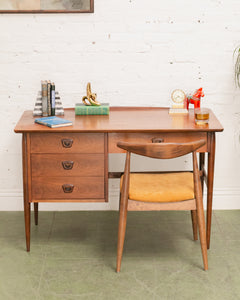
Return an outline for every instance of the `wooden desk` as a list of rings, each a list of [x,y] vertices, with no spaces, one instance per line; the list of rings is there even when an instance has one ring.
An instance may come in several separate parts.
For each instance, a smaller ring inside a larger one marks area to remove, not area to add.
[[[193,109],[188,115],[173,116],[168,114],[168,108],[112,107],[109,116],[75,116],[74,109],[66,109],[64,118],[73,121],[73,126],[52,129],[35,123],[31,111],[25,111],[15,128],[15,133],[23,133],[22,146],[23,168],[24,202],[25,226],[27,251],[30,251],[30,205],[34,202],[35,224],[38,224],[38,202],[108,202],[108,177],[116,177],[116,174],[108,173],[108,153],[120,153],[121,149],[115,145],[119,141],[152,142],[152,138],[161,139],[165,142],[182,142],[205,139],[207,144],[199,150],[199,162],[202,175],[202,187],[205,180],[207,187],[207,240],[209,249],[210,242],[214,170],[215,150],[215,132],[220,132],[224,129],[211,111],[210,114],[209,123],[206,127],[195,126]],[[204,167],[205,161],[205,153],[208,153],[208,161],[207,172]]]

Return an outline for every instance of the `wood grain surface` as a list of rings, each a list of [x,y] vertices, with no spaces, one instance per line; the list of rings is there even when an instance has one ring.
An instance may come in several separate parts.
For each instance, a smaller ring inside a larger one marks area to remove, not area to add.
[[[109,133],[108,143],[109,145],[109,153],[121,153],[125,152],[125,151],[117,146],[117,143],[120,141],[124,142],[139,143],[152,143],[152,139],[154,139],[161,138],[163,143],[169,143],[174,142],[176,143],[193,142],[197,140],[205,140],[206,144],[200,148],[199,147],[198,152],[206,152],[207,150],[207,133],[205,132],[189,132],[181,133],[183,132],[179,133],[125,133]]]
[[[128,211],[151,211],[174,210],[196,210],[196,206],[195,199],[191,199],[193,200],[188,200],[179,202],[165,203],[156,203],[146,202],[140,201],[128,200]]]
[[[31,133],[31,153],[104,153],[104,133],[80,133],[82,134],[74,133],[54,133],[50,134],[46,133]],[[72,146],[69,148],[63,147],[63,140],[72,140]]]
[[[73,122],[73,126],[56,128],[52,128],[34,123],[34,118],[32,115],[32,111],[25,111],[15,128],[15,132],[75,132],[187,132],[192,131],[196,132],[223,131],[223,127],[210,109],[209,122],[208,126],[203,126],[195,125],[194,110],[190,110],[189,115],[169,115],[168,110],[170,108],[146,107],[110,107],[110,114],[107,116],[75,116],[74,109],[65,109],[65,114],[63,118]]]
[[[121,148],[132,153],[153,158],[164,159],[169,159],[179,157],[187,154],[191,152],[195,151],[207,142],[204,140],[199,140],[199,141],[184,143],[138,143],[120,142],[116,145]]]
[[[104,198],[104,177],[71,177],[65,176],[67,177],[32,177],[32,201],[36,200],[40,200],[59,199],[66,200],[70,199]],[[74,186],[72,193],[65,193],[62,186],[67,184]]]
[[[32,170],[32,177],[45,176],[77,176],[82,177],[86,176],[87,177],[91,176],[98,177],[104,177],[104,154],[31,154]],[[64,169],[63,163],[65,163],[71,165],[72,162],[72,169]]]

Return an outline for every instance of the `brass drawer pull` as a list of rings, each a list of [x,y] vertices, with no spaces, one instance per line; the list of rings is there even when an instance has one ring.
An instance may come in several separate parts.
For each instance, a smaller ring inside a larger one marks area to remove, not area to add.
[[[72,184],[63,184],[62,186],[64,193],[72,193],[74,188],[74,185]]]
[[[71,170],[73,167],[74,162],[72,161],[64,161],[63,160],[62,165],[65,170]]]
[[[73,139],[62,139],[61,142],[62,142],[62,146],[65,148],[71,148],[73,143]]]
[[[156,138],[152,138],[152,143],[160,143],[164,142],[164,139],[163,138],[159,138],[155,137]]]

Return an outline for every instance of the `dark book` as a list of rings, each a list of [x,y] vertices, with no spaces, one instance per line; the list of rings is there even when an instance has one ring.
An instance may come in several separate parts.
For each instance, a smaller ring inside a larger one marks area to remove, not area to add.
[[[45,81],[41,81],[42,97],[42,115],[44,116],[48,116],[48,104],[47,89],[47,82]]]
[[[55,85],[56,84],[52,83],[51,88],[51,115],[54,116],[55,116]]]
[[[72,124],[72,122],[68,120],[63,119],[55,116],[50,116],[52,117],[46,117],[35,119],[35,123],[47,126],[51,128],[63,127],[67,126],[71,126]]]
[[[103,103],[99,106],[97,106],[89,105],[89,106],[82,103],[80,103],[75,105],[75,115],[109,115],[109,104],[107,103]]]
[[[51,82],[49,79],[47,82],[47,106],[48,116],[51,116]]]

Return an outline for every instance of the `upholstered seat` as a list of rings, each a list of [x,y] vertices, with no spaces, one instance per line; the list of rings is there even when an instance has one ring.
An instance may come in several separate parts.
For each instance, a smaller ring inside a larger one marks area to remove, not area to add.
[[[193,172],[178,172],[176,173],[167,173],[157,174],[145,173],[141,174],[133,173],[130,174],[129,197],[130,200],[150,202],[176,202],[185,200],[189,200],[194,198],[194,189]],[[123,175],[121,178],[120,188],[122,188]]]

